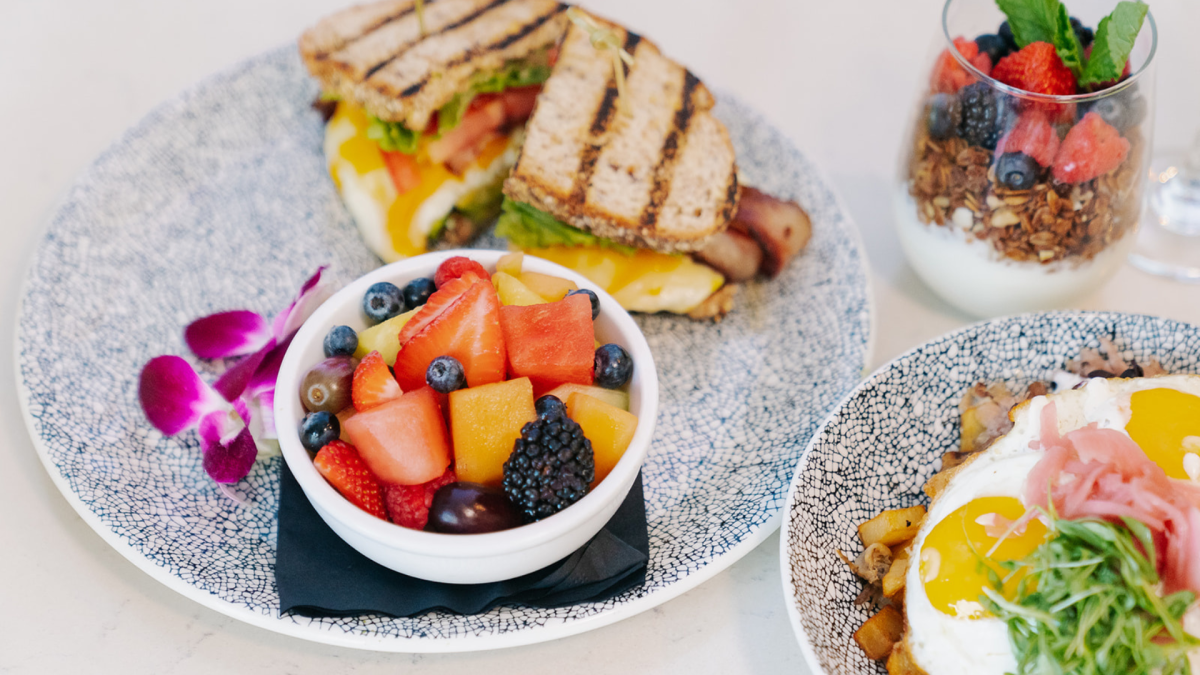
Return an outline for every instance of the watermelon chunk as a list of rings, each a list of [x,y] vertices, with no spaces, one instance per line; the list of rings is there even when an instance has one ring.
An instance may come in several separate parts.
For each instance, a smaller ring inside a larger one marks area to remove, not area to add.
[[[463,366],[468,386],[473,387],[505,380],[506,350],[504,336],[500,326],[500,301],[489,279],[479,279],[472,274],[448,283],[447,288],[471,277],[470,285],[454,303],[448,307],[419,332],[402,345],[394,366],[395,376],[404,391],[425,386],[428,366],[435,358],[445,355],[457,359]]]
[[[423,387],[406,393],[395,399],[354,415],[345,420],[344,431],[369,469],[383,483],[403,485],[422,484],[441,476],[452,461],[448,431],[435,393],[430,387]]]
[[[529,377],[537,394],[566,383],[590,385],[594,378],[594,332],[590,299],[586,294],[576,294],[552,303],[524,306],[513,305],[500,308],[501,324],[508,353],[509,371],[513,378]]]

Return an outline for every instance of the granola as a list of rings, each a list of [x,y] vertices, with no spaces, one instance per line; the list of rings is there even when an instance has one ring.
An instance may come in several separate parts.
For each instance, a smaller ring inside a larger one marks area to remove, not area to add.
[[[924,124],[918,124],[909,164],[909,192],[916,202],[918,216],[922,223],[960,229],[976,239],[989,242],[1001,256],[1015,261],[1048,264],[1063,260],[1087,261],[1124,236],[1137,222],[1142,202],[1141,163],[1143,139],[1137,127],[1123,134],[1131,146],[1127,160],[1113,170],[1097,178],[1078,184],[1057,183],[1046,171],[1030,190],[1009,190],[995,181],[993,152],[955,136],[941,141],[932,138]]]

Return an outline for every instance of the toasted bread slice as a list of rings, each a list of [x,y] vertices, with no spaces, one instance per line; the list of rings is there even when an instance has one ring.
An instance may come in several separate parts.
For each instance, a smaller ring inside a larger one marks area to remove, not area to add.
[[[714,234],[725,228],[736,211],[739,192],[734,152],[725,127],[709,112],[715,103],[711,94],[694,75],[662,54],[653,43],[615,24],[595,18],[596,23],[614,33],[634,59],[633,67],[626,66],[625,106],[620,105],[611,53],[593,47],[586,31],[574,25],[569,28],[550,78],[545,84],[527,128],[526,141],[516,167],[504,186],[506,195],[539,208],[566,223],[620,243],[667,252],[700,250]]]
[[[299,43],[302,58],[312,75],[319,80],[324,90],[364,106],[369,113],[385,121],[402,122],[410,129],[423,130],[433,113],[466,87],[475,74],[496,71],[509,61],[518,60],[558,43],[567,25],[566,7],[555,0],[425,0],[423,10],[426,33],[422,36],[414,0],[385,0],[352,7],[328,17],[301,35]]]

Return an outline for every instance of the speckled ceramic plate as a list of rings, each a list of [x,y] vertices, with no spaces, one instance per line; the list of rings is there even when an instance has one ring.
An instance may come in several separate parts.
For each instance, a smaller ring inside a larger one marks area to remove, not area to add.
[[[1002,381],[1022,389],[1033,381],[1044,380],[1087,347],[1098,347],[1100,337],[1110,337],[1127,357],[1144,362],[1156,355],[1170,373],[1200,373],[1200,327],[1167,319],[1117,313],[1059,312],[1022,315],[977,324],[934,340],[892,360],[853,390],[815,435],[798,466],[785,510],[781,546],[781,569],[790,618],[803,651],[814,673],[867,675],[886,672],[882,665],[868,660],[851,638],[870,613],[852,604],[863,586],[834,552],[839,549],[852,556],[861,551],[856,526],[883,510],[929,502],[920,489],[940,465],[942,453],[957,446],[960,432],[958,403],[965,391],[975,383]]]
[[[136,380],[142,364],[159,353],[187,355],[181,328],[195,317],[226,309],[246,308],[270,315],[280,310],[317,266],[328,263],[333,279],[344,284],[381,264],[362,244],[325,171],[320,118],[308,107],[316,92],[291,46],[244,63],[159,108],[121,138],[80,176],[51,222],[27,276],[17,330],[17,374],[26,420],[47,469],[70,503],[110,544],[156,579],[206,606],[259,626],[311,640],[391,651],[458,651],[532,643],[596,628],[647,609],[702,583],[750,550],[776,527],[795,463],[820,420],[860,378],[867,355],[871,322],[866,267],[858,235],[818,170],[775,129],[727,95],[716,112],[728,123],[747,182],[802,203],[814,219],[815,236],[809,250],[776,282],[749,285],[740,296],[738,310],[720,325],[661,315],[638,318],[659,365],[662,395],[656,435],[644,472],[651,550],[646,584],[610,601],[551,610],[503,608],[473,617],[434,613],[407,620],[374,615],[340,619],[315,619],[280,613],[273,572],[279,459],[262,462],[237,487],[254,505],[239,508],[206,479],[194,437],[164,438],[148,425],[136,401]],[[195,363],[200,371],[214,377],[216,364]]]

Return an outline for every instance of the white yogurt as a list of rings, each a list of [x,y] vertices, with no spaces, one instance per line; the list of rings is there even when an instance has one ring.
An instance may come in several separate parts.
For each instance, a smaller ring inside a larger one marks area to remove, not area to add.
[[[1002,257],[989,242],[977,240],[966,231],[968,211],[954,214],[950,226],[927,225],[918,220],[916,203],[903,184],[896,190],[893,201],[895,218],[901,243],[908,260],[918,276],[946,301],[960,310],[979,317],[997,316],[1064,307],[1098,289],[1112,275],[1125,259],[1136,238],[1129,233],[1088,261],[1062,261],[1046,265],[1008,260]]]

